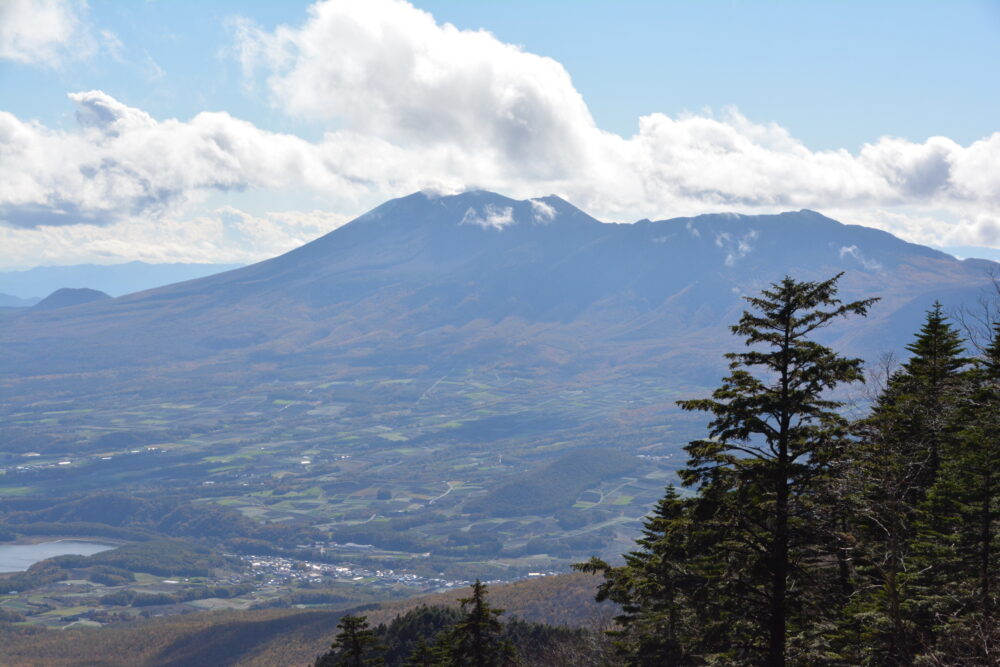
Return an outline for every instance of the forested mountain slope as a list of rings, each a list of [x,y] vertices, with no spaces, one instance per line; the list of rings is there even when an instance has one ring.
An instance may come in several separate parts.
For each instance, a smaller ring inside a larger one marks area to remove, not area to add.
[[[741,297],[787,274],[803,279],[822,278],[844,270],[844,296],[874,293],[884,298],[865,324],[831,331],[833,341],[864,357],[899,348],[932,300],[953,303],[972,299],[993,263],[955,258],[872,229],[844,225],[811,211],[755,216],[724,214],[629,224],[603,224],[555,196],[520,202],[479,190],[449,197],[419,193],[385,203],[349,224],[287,254],[248,267],[61,312],[18,313],[0,332],[0,373],[6,388],[33,377],[60,375],[72,383],[75,373],[102,373],[87,388],[113,387],[115,379],[138,368],[186,381],[229,383],[269,378],[297,379],[331,369],[418,369],[432,375],[460,365],[494,368],[513,367],[565,381],[595,373],[615,378],[637,368],[701,379],[715,377],[727,325],[742,306]]]

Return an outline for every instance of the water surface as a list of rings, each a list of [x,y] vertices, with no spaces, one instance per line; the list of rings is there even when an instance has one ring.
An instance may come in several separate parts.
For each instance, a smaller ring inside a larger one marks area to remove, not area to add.
[[[60,540],[33,544],[0,544],[0,572],[11,572],[27,570],[34,563],[57,556],[70,554],[79,555],[90,555],[115,548],[121,545],[86,541],[70,540]]]

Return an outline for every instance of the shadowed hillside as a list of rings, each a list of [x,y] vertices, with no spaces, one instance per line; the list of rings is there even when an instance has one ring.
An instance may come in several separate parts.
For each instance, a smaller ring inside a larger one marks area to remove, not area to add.
[[[86,665],[96,667],[128,666],[237,665],[268,667],[308,664],[317,655],[328,649],[343,611],[295,609],[236,612],[208,612],[135,623],[129,626],[94,629],[69,629],[61,631],[32,631],[0,623],[0,661],[5,665]],[[506,609],[505,618],[517,617],[528,621],[575,627],[602,627],[613,611],[606,605],[599,607],[593,600],[597,580],[589,575],[574,574],[528,580],[506,585],[490,586],[490,604]],[[373,625],[389,621],[397,615],[424,605],[457,606],[457,598],[465,596],[465,589],[390,603],[363,610]]]

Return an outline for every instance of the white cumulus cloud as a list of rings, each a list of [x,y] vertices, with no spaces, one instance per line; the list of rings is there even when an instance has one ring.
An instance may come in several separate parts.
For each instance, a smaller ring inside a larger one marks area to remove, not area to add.
[[[0,112],[0,180],[6,184],[0,192],[0,219],[9,225],[26,227],[67,224],[107,224],[131,217],[159,217],[211,191],[280,188],[295,184],[334,191],[348,198],[360,188],[351,169],[335,169],[338,160],[350,161],[364,145],[313,144],[292,135],[270,133],[222,112],[200,113],[188,122],[173,120],[157,121],[141,110],[127,106],[98,90],[69,95],[77,105],[78,131],[68,132],[51,130],[33,122],[23,122],[10,113]]]
[[[449,24],[438,25],[430,14],[398,0],[339,0],[311,5],[308,19],[300,28],[282,27],[270,33],[243,22],[238,29],[238,49],[245,69],[249,74],[263,68],[274,102],[290,113],[314,118],[343,120],[354,130],[410,146],[454,145],[527,170],[525,177],[547,177],[572,168],[589,146],[588,135],[597,130],[586,105],[562,64],[499,41],[488,32],[460,30]]]
[[[141,227],[151,220],[202,220],[205,198],[220,192],[303,190],[321,194],[337,212],[360,213],[361,204],[422,189],[448,192],[481,187],[524,199],[552,191],[602,218],[622,220],[684,216],[712,211],[765,212],[803,208],[818,209],[843,221],[876,226],[917,242],[945,245],[998,245],[1000,234],[1000,132],[964,146],[942,136],[919,142],[893,137],[875,138],[859,150],[812,150],[778,124],[751,121],[736,109],[672,117],[657,112],[639,118],[637,133],[626,138],[599,128],[567,71],[558,62],[501,41],[486,31],[460,30],[401,0],[326,0],[312,5],[302,23],[268,30],[244,20],[235,23],[235,48],[250,84],[287,115],[327,125],[327,131],[315,140],[265,130],[223,112],[202,112],[189,119],[158,119],[100,91],[74,92],[78,126],[61,131],[0,111],[0,225],[40,232],[54,226],[120,226],[132,221]],[[503,213],[475,211],[467,222],[502,228]],[[751,251],[751,239],[733,239],[732,262]],[[544,220],[545,210],[535,206],[535,217]]]
[[[752,122],[733,108],[721,116],[687,115],[676,118],[657,113],[640,118],[638,134],[625,138],[600,130],[562,65],[500,41],[488,32],[460,30],[400,0],[330,0],[314,4],[302,25],[267,31],[244,21],[237,32],[238,53],[248,75],[262,74],[273,103],[291,115],[329,121],[411,151],[432,151],[447,162],[436,166],[451,174],[466,174],[469,183],[529,196],[545,186],[605,216],[660,215],[720,210],[773,210],[798,207],[852,209],[909,205],[957,207],[971,202],[977,209],[996,211],[1000,203],[1000,179],[989,177],[1000,169],[1000,132],[965,147],[945,137],[932,137],[921,143],[886,136],[864,146],[857,155],[845,150],[812,151],[777,124]]]
[[[93,51],[95,44],[82,19],[85,3],[72,0],[3,0],[0,4],[0,58],[22,63],[52,67],[58,66],[66,60],[85,57]]]

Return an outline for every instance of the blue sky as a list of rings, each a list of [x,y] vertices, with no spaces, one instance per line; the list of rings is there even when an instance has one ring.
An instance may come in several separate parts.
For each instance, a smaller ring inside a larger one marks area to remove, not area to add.
[[[0,174],[16,185],[0,206],[0,266],[87,261],[247,261],[279,252],[329,229],[387,197],[421,187],[449,190],[483,186],[525,197],[557,192],[605,219],[654,218],[716,210],[755,212],[807,207],[929,244],[1000,246],[1000,186],[986,182],[983,171],[1000,165],[1000,2],[921,2],[420,2],[251,2],[8,0],[0,9],[0,112],[8,112],[6,137],[31,136],[0,155]],[[169,144],[172,158],[154,163],[147,156]]]

